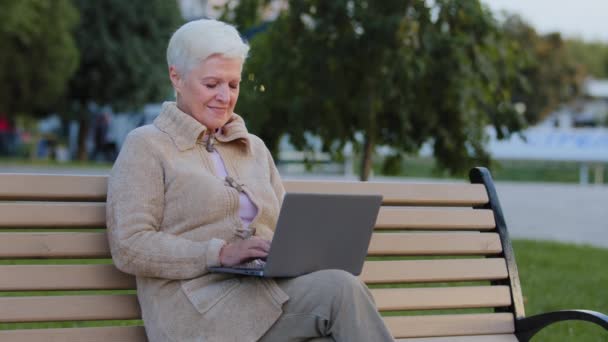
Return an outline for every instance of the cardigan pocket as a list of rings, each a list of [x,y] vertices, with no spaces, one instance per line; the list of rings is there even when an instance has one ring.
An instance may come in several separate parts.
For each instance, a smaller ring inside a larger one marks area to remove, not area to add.
[[[217,273],[219,274],[210,274],[194,279],[181,282],[181,287],[186,296],[195,308],[200,314],[204,314],[217,304],[240,284],[240,279],[230,275]]]

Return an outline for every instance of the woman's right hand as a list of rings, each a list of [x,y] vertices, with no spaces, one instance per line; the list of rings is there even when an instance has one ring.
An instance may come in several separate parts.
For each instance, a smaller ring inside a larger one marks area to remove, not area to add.
[[[219,260],[221,265],[230,267],[256,258],[264,258],[267,256],[270,249],[270,241],[254,236],[245,240],[241,240],[227,244],[220,250]]]

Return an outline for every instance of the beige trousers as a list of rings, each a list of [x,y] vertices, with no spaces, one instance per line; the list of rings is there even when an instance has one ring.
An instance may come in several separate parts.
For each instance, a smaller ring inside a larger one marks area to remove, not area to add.
[[[277,278],[277,283],[290,298],[283,306],[283,314],[258,342],[312,341],[363,342],[375,342],[394,341],[376,308],[371,295],[365,284],[356,277],[347,272],[336,270],[325,270],[316,272],[298,277],[281,280]]]

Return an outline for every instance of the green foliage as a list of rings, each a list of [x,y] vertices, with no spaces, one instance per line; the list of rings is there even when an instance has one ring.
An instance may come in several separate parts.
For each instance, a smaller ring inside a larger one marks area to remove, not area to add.
[[[523,120],[515,111],[509,90],[521,82],[518,72],[522,63],[490,13],[476,1],[436,1],[432,6],[422,1],[305,0],[289,2],[289,10],[272,23],[268,31],[252,39],[251,58],[246,67],[239,109],[246,117],[251,128],[274,147],[281,133],[288,133],[295,146],[302,149],[309,148],[304,132],[308,132],[319,136],[324,143],[323,149],[338,155],[347,142],[353,143],[356,151],[362,152],[361,178],[366,180],[370,168],[372,152],[376,145],[388,145],[402,152],[415,152],[430,138],[434,142],[435,154],[441,167],[456,172],[489,159],[483,147],[486,137],[484,127],[490,123],[497,129],[499,138],[523,128]]]
[[[264,8],[265,10],[273,0],[247,0],[243,1],[237,0],[226,0],[222,9],[223,14],[219,20],[232,22],[240,29],[245,29],[254,27],[260,24],[263,19]]]
[[[565,47],[568,52],[577,63],[582,66],[589,75],[595,78],[608,78],[608,44],[599,42],[587,42],[576,39],[569,39],[565,41]]]
[[[488,124],[493,126],[499,139],[507,137],[512,133],[523,128],[525,122],[515,109],[512,94],[509,89],[519,86],[522,82],[519,73],[526,60],[514,48],[489,11],[477,1],[457,1],[446,0],[438,1],[435,8],[438,12],[438,19],[432,23],[428,57],[431,72],[424,76],[422,81],[426,83],[420,94],[427,96],[427,100],[415,103],[416,107],[425,109],[435,121],[428,135],[434,139],[434,151],[438,167],[454,174],[462,172],[475,164],[489,165],[489,156],[484,147],[487,140],[485,128]]]
[[[78,21],[78,13],[69,0],[0,0],[0,75],[0,111],[13,115],[17,113],[38,114],[46,114],[61,98],[65,92],[68,80],[76,69],[78,61],[78,51],[71,32]]]
[[[166,47],[171,34],[183,23],[175,1],[155,0],[133,0],[129,1],[115,0],[94,1],[86,0],[73,0],[81,15],[81,22],[75,33],[78,46],[81,51],[81,63],[71,82],[71,100],[76,104],[75,111],[84,110],[90,101],[102,105],[111,105],[117,109],[131,109],[136,108],[150,101],[158,101],[166,98],[170,91],[170,84],[168,80],[166,62]]]
[[[504,32],[509,36],[515,49],[527,59],[521,70],[521,75],[525,80],[522,87],[518,86],[512,89],[514,100],[524,103],[526,108],[525,115],[528,122],[535,123],[547,116],[561,104],[567,102],[580,94],[586,73],[581,64],[575,59],[558,33],[543,35],[538,35],[532,27],[517,16],[509,16],[503,24]]]

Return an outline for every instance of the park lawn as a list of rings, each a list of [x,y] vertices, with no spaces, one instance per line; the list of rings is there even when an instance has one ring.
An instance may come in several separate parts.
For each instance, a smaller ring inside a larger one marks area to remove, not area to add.
[[[608,269],[606,265],[608,261],[608,249],[558,243],[521,240],[515,240],[513,244],[521,282],[527,316],[547,312],[566,309],[585,309],[599,311],[608,315]],[[551,326],[540,332],[532,341],[544,341],[559,342],[563,341],[590,342],[608,342],[608,332],[591,323],[585,322],[562,322]]]
[[[539,313],[565,309],[587,309],[608,313],[608,295],[605,288],[608,283],[608,273],[605,265],[608,260],[608,249],[541,241],[515,240],[513,244],[522,285],[527,316]],[[608,332],[588,322],[566,322],[556,324],[544,330],[534,338],[532,342],[541,341],[559,342],[564,341],[591,342],[608,341]],[[0,323],[0,330],[9,329],[48,327],[123,325],[141,324],[141,321],[110,321],[106,322],[85,322],[71,323],[67,322],[49,323]],[[40,260],[5,261],[0,261],[0,264],[14,264],[41,263]],[[106,263],[108,260],[90,260],[85,263]],[[14,296],[20,293],[0,293],[0,296]],[[87,291],[85,293],[106,292],[110,291]],[[70,291],[75,294],[84,294],[80,291]],[[39,292],[35,295],[50,294],[43,292]],[[63,294],[63,292],[53,294]]]
[[[500,161],[494,161],[490,169],[494,180],[499,181],[547,182],[568,183],[579,183],[579,163],[573,162],[551,161],[519,160],[502,160]],[[436,163],[433,158],[423,157],[405,157],[400,170],[390,170],[388,176],[423,178],[451,178],[459,180],[468,179],[468,172],[463,172],[462,174],[450,175],[445,171],[438,171],[436,168]],[[383,175],[382,164],[380,160],[374,164],[374,172],[378,175]],[[604,182],[608,181],[608,165],[604,164]],[[589,176],[589,180],[593,182],[593,175],[592,169],[590,166]]]

